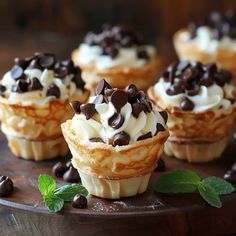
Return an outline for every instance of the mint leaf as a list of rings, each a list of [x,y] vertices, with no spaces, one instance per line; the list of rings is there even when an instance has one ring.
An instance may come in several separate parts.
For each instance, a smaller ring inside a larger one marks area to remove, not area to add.
[[[54,179],[50,176],[45,174],[38,176],[38,188],[40,192],[43,196],[46,196],[53,192],[56,188],[56,183]]]
[[[155,191],[163,193],[189,193],[195,191],[197,188],[197,184],[200,182],[201,178],[195,173],[191,171],[187,170],[179,170],[160,176],[154,186]]]
[[[202,182],[205,186],[206,184],[214,189],[218,195],[224,195],[232,193],[235,189],[232,184],[229,183],[223,179],[218,177],[213,176],[202,180]]]
[[[80,194],[86,197],[88,194],[88,192],[86,188],[79,184],[73,184],[69,185],[65,185],[55,190],[54,193],[57,197],[59,197],[65,201],[72,201],[74,196],[79,193]]]
[[[61,210],[64,204],[64,203],[63,199],[60,198],[54,195],[50,195],[52,196],[45,196],[43,197],[44,201],[45,204],[48,209],[52,212],[57,212]]]
[[[207,184],[202,183],[204,182],[199,182],[198,187],[199,192],[202,197],[203,197],[206,202],[215,207],[220,208],[222,206],[222,202],[221,202],[219,197],[214,189],[214,188],[211,187]]]

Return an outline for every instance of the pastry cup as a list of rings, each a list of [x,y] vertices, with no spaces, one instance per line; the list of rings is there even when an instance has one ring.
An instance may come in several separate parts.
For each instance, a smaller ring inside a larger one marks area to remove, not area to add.
[[[145,65],[141,67],[135,68],[126,68],[116,67],[108,69],[103,70],[99,70],[92,64],[89,65],[80,63],[78,59],[79,57],[79,49],[75,49],[72,53],[72,59],[76,65],[77,65],[81,68],[82,72],[81,76],[86,83],[87,88],[93,91],[100,80],[104,78],[112,87],[123,88],[129,84],[134,84],[140,89],[146,89],[154,82],[157,75],[158,69],[160,65],[160,60],[159,56],[157,56]]]
[[[79,140],[79,139],[71,128],[71,120],[68,120],[62,124],[62,131],[73,157],[72,162],[73,166],[78,170],[81,176],[82,183],[88,190],[90,194],[100,197],[113,199],[117,199],[123,197],[133,196],[137,194],[146,191],[150,176],[152,172],[155,168],[158,160],[163,151],[164,143],[169,135],[168,131],[159,132],[157,135],[151,138],[139,141],[137,143],[123,146],[118,146],[114,147],[100,142],[95,143],[93,142]]]
[[[54,158],[58,156],[65,156],[69,150],[63,138],[60,126],[62,122],[71,118],[74,114],[69,104],[69,99],[61,100],[52,100],[43,106],[35,105],[23,105],[16,103],[10,103],[6,98],[0,97],[0,107],[1,113],[0,115],[2,132],[7,136],[9,147],[13,154],[24,159],[37,160],[45,160]],[[74,99],[84,102],[88,99],[89,91],[85,91],[83,97]]]
[[[216,49],[215,53],[210,53],[199,48],[196,42],[192,41],[186,41],[181,38],[181,34],[185,32],[189,32],[186,30],[180,30],[175,33],[175,34],[173,38],[173,41],[176,52],[180,60],[199,61],[203,63],[216,63],[219,67],[229,71],[234,75],[236,75],[236,64],[234,63],[236,60],[236,51],[230,50],[225,49],[220,47]]]
[[[232,104],[229,109],[209,110],[198,112],[184,111],[177,107],[165,107],[165,102],[159,97],[156,94],[152,86],[148,91],[148,95],[156,105],[163,109],[165,108],[168,114],[168,119],[167,124],[170,132],[170,136],[165,145],[165,149],[164,150],[167,155],[174,156],[179,159],[188,161],[189,162],[207,162],[219,157],[225,149],[232,134],[232,126],[234,121],[236,109],[236,103]]]

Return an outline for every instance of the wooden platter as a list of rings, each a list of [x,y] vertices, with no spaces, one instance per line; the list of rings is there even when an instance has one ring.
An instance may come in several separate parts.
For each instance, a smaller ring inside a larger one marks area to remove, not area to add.
[[[208,205],[200,198],[198,194],[180,194],[176,195],[166,194],[155,194],[152,188],[153,182],[163,173],[155,172],[152,176],[151,181],[147,192],[139,196],[117,200],[106,200],[90,196],[88,198],[88,209],[75,209],[71,207],[71,204],[67,203],[59,214],[51,213],[45,208],[40,195],[37,189],[37,179],[39,174],[46,173],[52,175],[51,168],[56,161],[36,162],[22,160],[13,156],[9,150],[4,136],[0,133],[0,174],[11,177],[15,185],[15,189],[14,193],[11,197],[0,199],[0,235],[91,235],[123,235],[121,236],[130,235],[197,235],[227,235],[236,233],[236,226],[235,222],[236,212],[236,193],[222,198],[223,203],[223,207],[219,209],[214,208]],[[222,177],[225,172],[236,159],[236,139],[233,138],[231,143],[221,158],[213,162],[204,164],[196,164],[192,165],[185,162],[179,161],[171,157],[164,157],[167,167],[167,171],[179,169],[190,169],[195,171],[204,176],[214,175]],[[57,179],[58,185],[66,184],[61,179]]]

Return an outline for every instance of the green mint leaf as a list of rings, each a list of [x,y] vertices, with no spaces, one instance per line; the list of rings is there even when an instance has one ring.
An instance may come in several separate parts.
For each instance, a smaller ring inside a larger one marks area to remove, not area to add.
[[[218,195],[224,195],[232,193],[235,189],[232,184],[229,183],[223,179],[218,177],[213,176],[202,180],[202,182],[204,185],[206,184],[214,189]]]
[[[205,184],[201,182],[199,182],[198,187],[199,192],[200,194],[206,202],[215,207],[220,208],[222,205],[222,203],[219,197],[214,189],[215,188],[213,188],[207,184]]]
[[[38,188],[40,192],[43,196],[46,196],[53,192],[56,188],[56,181],[50,176],[45,174],[38,176]]]
[[[44,202],[46,206],[49,210],[49,211],[53,212],[57,212],[61,210],[64,204],[64,200],[54,195],[49,195],[51,196],[45,196],[43,197],[44,201]]]
[[[65,201],[72,201],[74,196],[77,194],[80,194],[86,197],[88,194],[88,193],[87,189],[83,186],[79,184],[72,184],[70,185],[65,185],[55,190],[54,193],[57,197],[59,197]]]
[[[196,190],[197,189],[197,185],[201,179],[197,174],[191,171],[187,170],[178,170],[173,172],[160,176],[154,186],[155,191],[163,193],[190,193]]]

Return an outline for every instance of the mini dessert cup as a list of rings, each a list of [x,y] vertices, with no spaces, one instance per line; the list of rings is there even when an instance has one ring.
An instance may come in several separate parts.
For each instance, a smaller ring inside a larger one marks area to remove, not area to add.
[[[176,86],[176,94],[171,96],[175,100],[174,96],[179,97],[183,96],[183,102],[179,98],[180,104],[170,104],[167,100],[168,93],[163,96],[163,92],[160,92],[161,89],[160,84],[166,84],[169,82],[164,82],[163,78],[153,87],[149,87],[148,94],[155,104],[161,108],[166,110],[168,114],[168,119],[167,124],[170,132],[170,136],[165,145],[164,152],[170,156],[174,156],[178,159],[194,163],[199,162],[207,162],[219,157],[220,157],[228,144],[232,134],[232,126],[235,118],[236,104],[233,97],[228,97],[222,98],[218,103],[211,107],[211,104],[203,103],[209,100],[209,103],[214,100],[213,96],[208,98],[203,96],[202,105],[201,105],[200,97],[197,93],[193,96],[186,96],[187,90],[178,93],[178,89]],[[235,96],[234,88],[228,86],[228,92],[232,89],[232,96]],[[200,106],[210,107],[206,109],[201,109]],[[195,108],[193,108],[194,105],[193,101],[198,101],[199,104],[195,103]],[[198,92],[201,94],[205,88],[200,88],[201,92]],[[214,91],[220,91],[219,87]],[[214,94],[213,89],[212,92],[207,92]],[[180,76],[180,72],[178,72],[178,76]],[[171,81],[175,81],[173,77]]]
[[[59,79],[53,78],[55,75],[54,69],[50,67],[50,71],[41,67],[39,70],[40,64],[40,57],[50,58],[55,56],[49,54],[41,54],[35,58],[38,68],[29,68],[30,61],[26,63],[26,59],[22,61],[28,65],[28,69],[15,64],[11,71],[6,74],[0,82],[0,110],[1,128],[3,132],[8,140],[8,145],[10,149],[15,156],[30,160],[40,161],[54,158],[58,156],[65,156],[68,152],[68,147],[62,135],[60,124],[73,116],[73,112],[69,104],[70,100],[76,99],[84,102],[88,99],[89,91],[77,88],[74,90],[80,90],[79,94],[74,91],[69,98],[70,92],[62,91],[65,89],[62,83],[58,82]],[[67,80],[66,85],[71,86],[70,78],[63,78]],[[57,86],[51,82],[62,84]],[[51,80],[48,86],[46,80]],[[14,78],[19,75],[19,78]]]
[[[173,41],[176,52],[180,60],[199,61],[203,63],[216,63],[219,67],[229,71],[236,76],[236,66],[234,62],[236,59],[236,34],[235,36],[236,23],[233,19],[235,18],[235,14],[230,11],[223,16],[218,13],[214,12],[211,14],[209,22],[203,25],[198,26],[192,23],[189,28],[179,30],[174,34]],[[226,31],[226,24],[228,28]]]
[[[160,58],[157,54],[154,47],[145,43],[142,36],[136,33],[130,28],[123,26],[117,26],[111,27],[105,28],[102,33],[96,35],[92,33],[89,33],[79,48],[73,51],[72,56],[74,63],[80,67],[82,71],[82,77],[88,87],[93,91],[100,80],[104,77],[113,87],[122,88],[129,84],[134,84],[141,89],[145,89],[153,83],[158,71],[160,64]]]
[[[136,105],[133,105],[133,112],[130,103],[125,98],[124,90],[114,90],[111,95],[104,95],[104,87],[96,97],[96,103],[101,96],[105,96],[104,101],[99,104],[95,104],[95,108],[98,113],[91,116],[91,110],[84,109],[82,104],[79,109],[75,109],[76,114],[72,120],[68,120],[62,124],[62,132],[68,144],[73,157],[72,164],[79,172],[83,186],[87,188],[90,194],[103,198],[116,199],[137,195],[146,191],[151,174],[155,168],[160,157],[163,151],[164,144],[169,135],[163,116],[158,112],[149,107],[151,110],[147,111],[146,109],[149,104],[139,106],[139,102],[135,103],[136,99],[133,95],[132,100]],[[117,108],[121,105],[116,101],[125,101],[123,107]],[[144,125],[143,122],[149,122],[145,119],[149,119],[150,124]],[[86,130],[77,129],[77,127],[86,127]],[[141,131],[148,125],[148,130]],[[84,105],[92,107],[91,103]],[[130,115],[134,112],[136,118]],[[130,127],[136,124],[132,130],[132,132]],[[153,131],[151,127],[156,127]],[[106,113],[108,110],[113,112]],[[88,135],[91,131],[91,137]],[[113,111],[116,118],[114,119]],[[140,127],[141,122],[143,128]],[[141,135],[143,131],[145,134]],[[131,132],[129,136],[128,132]]]

